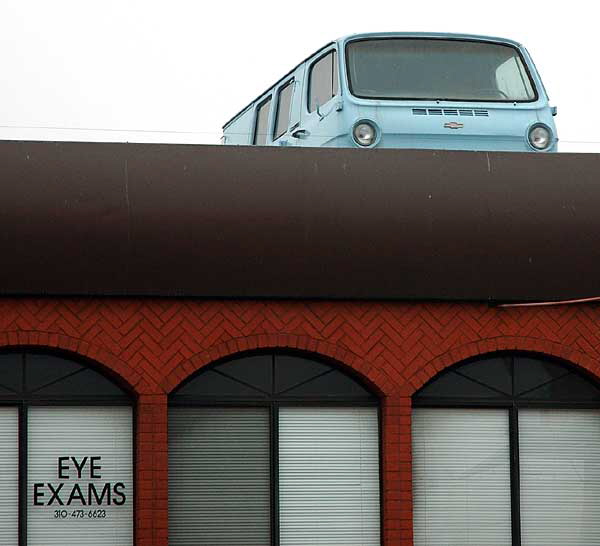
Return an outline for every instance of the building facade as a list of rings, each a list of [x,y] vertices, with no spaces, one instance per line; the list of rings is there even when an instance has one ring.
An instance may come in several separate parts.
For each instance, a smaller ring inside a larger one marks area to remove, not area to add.
[[[94,544],[133,544],[140,546],[197,543],[195,524],[202,509],[202,480],[214,480],[230,494],[239,483],[233,452],[240,444],[216,434],[209,446],[194,443],[193,422],[216,423],[217,430],[238,430],[245,423],[263,431],[239,449],[247,469],[256,462],[256,481],[239,486],[254,507],[265,504],[262,513],[249,516],[243,504],[234,506],[234,524],[227,520],[226,508],[213,501],[215,526],[241,524],[236,544],[275,544],[318,543],[302,532],[312,529],[310,468],[300,467],[303,448],[321,442],[313,433],[321,427],[332,451],[322,455],[342,477],[354,472],[351,459],[346,466],[335,466],[339,456],[361,445],[359,471],[360,509],[353,504],[352,497],[321,480],[321,497],[350,498],[341,517],[359,522],[360,541],[343,543],[396,545],[437,544],[434,526],[450,526],[427,502],[436,496],[428,489],[427,472],[433,462],[418,455],[446,440],[426,436],[437,427],[423,425],[437,407],[453,406],[472,413],[456,415],[459,427],[489,432],[498,443],[515,435],[515,423],[488,412],[485,417],[508,423],[504,432],[481,418],[472,408],[519,411],[519,431],[529,418],[510,393],[500,402],[484,389],[506,380],[495,376],[500,358],[530,375],[505,381],[529,381],[527,408],[553,408],[581,421],[571,427],[594,441],[583,450],[592,454],[600,437],[596,383],[600,375],[600,307],[594,304],[535,307],[499,307],[470,303],[400,303],[333,301],[203,300],[155,298],[3,298],[0,302],[0,389],[3,444],[0,507],[4,514],[5,544],[83,544],[82,529]],[[498,531],[508,543],[541,544],[526,520],[538,507],[524,475],[527,431],[521,430],[520,481],[514,461],[494,465],[501,477],[482,474],[481,480],[491,479],[507,502],[491,511],[501,514]],[[576,456],[586,487],[564,497],[569,515],[568,498],[593,499],[600,476],[583,452]],[[596,507],[589,504],[586,516],[573,507],[582,544],[597,544]],[[479,393],[434,383],[451,369]],[[190,486],[183,465],[207,470],[216,458],[225,460]],[[303,477],[305,499],[295,499],[294,472]],[[452,411],[444,410],[443,430],[452,430]],[[452,366],[480,362],[477,374]],[[249,408],[268,408],[250,423]],[[330,509],[326,503],[316,508],[325,523]],[[514,449],[514,440],[507,440],[494,454]],[[456,512],[454,520],[459,526],[471,516]],[[478,495],[476,485],[466,492],[457,491],[459,505],[463,494]],[[337,430],[348,444],[337,452]],[[253,534],[258,520],[263,521],[260,538]],[[257,439],[261,433],[266,438],[263,453]],[[228,472],[235,485],[219,481]],[[569,450],[583,449],[577,437]],[[36,365],[38,384],[29,383]],[[316,422],[320,415],[329,416],[327,423]]]

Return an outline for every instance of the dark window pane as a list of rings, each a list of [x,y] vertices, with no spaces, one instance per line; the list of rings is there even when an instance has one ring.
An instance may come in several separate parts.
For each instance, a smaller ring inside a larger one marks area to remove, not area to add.
[[[523,395],[522,399],[527,400],[542,400],[559,401],[582,402],[600,402],[600,390],[592,383],[585,378],[577,374],[572,373],[557,379]]]
[[[265,145],[267,139],[269,115],[270,110],[271,98],[270,96],[268,99],[258,106],[256,117],[255,132],[253,142],[256,145]]]
[[[22,367],[23,357],[21,353],[9,353],[7,354],[0,354],[0,386],[13,392],[21,393],[22,389]]]
[[[321,374],[331,371],[331,367],[318,362],[300,357],[288,355],[275,355],[275,392],[280,393],[309,380]]]
[[[299,356],[269,353],[260,355],[245,357],[219,364],[198,374],[191,380],[172,393],[171,399],[176,402],[203,401],[218,402],[218,400],[237,400],[262,402],[303,398],[341,401],[355,399],[375,402],[378,398],[357,380],[330,365]],[[274,367],[270,364],[274,360]]]
[[[415,397],[416,399],[423,398],[437,397],[446,398],[478,398],[482,399],[495,398],[504,398],[503,395],[480,384],[452,372],[446,372],[420,390]]]
[[[222,364],[217,367],[219,371],[229,376],[266,393],[271,393],[273,389],[272,385],[273,363],[273,359],[272,355],[258,355],[234,360]]]
[[[67,400],[75,400],[98,397],[108,397],[125,401],[129,400],[129,395],[116,383],[98,371],[82,363],[56,355],[39,353],[8,353],[0,355],[0,397],[9,400],[22,399]]]
[[[559,403],[600,402],[600,385],[581,373],[577,369],[562,362],[516,352],[517,353],[501,353],[457,366],[433,379],[414,395],[413,399],[418,405],[473,404],[487,404],[491,399],[507,403],[546,402],[550,404],[554,402]],[[510,389],[514,384],[514,392]]]
[[[501,391],[508,395],[512,395],[512,379],[511,368],[512,356],[498,356],[496,357],[472,362],[461,366],[456,369],[457,372],[480,382],[490,387]]]
[[[373,397],[365,388],[352,378],[336,370],[324,375],[317,377],[290,390],[285,392],[282,396],[284,398],[294,398],[301,397],[316,398],[320,400],[351,398],[359,398],[370,399]]]
[[[12,399],[16,397],[20,396],[20,392],[8,389],[0,385],[0,399],[3,398],[8,398]]]
[[[312,112],[316,110],[318,106],[322,106],[327,102],[338,92],[334,90],[334,58],[335,52],[332,51],[312,65],[309,80],[309,111]]]
[[[215,371],[210,370],[200,374],[177,391],[177,395],[180,395],[188,397],[192,396],[200,398],[236,397],[239,398],[262,398],[266,396],[259,391],[235,380],[220,374]]]
[[[570,372],[568,368],[551,361],[546,361],[532,357],[519,355],[515,357],[515,394],[519,395],[527,391],[535,388],[547,382],[566,374]]]
[[[40,389],[35,392],[36,396],[45,397],[61,397],[80,398],[101,396],[122,397],[126,399],[127,395],[118,386],[108,379],[93,370],[86,368],[82,368],[81,370]]]
[[[273,139],[277,139],[287,132],[289,122],[290,110],[294,87],[293,80],[292,80],[279,90],[277,107],[274,136]]]
[[[36,354],[26,354],[26,369],[27,391],[31,393],[70,374],[82,369],[82,365],[76,362],[52,355]]]

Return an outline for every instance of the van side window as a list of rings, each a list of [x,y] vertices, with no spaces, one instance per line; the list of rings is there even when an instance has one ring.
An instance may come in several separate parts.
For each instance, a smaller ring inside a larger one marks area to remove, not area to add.
[[[294,80],[290,80],[285,85],[281,87],[278,93],[276,116],[273,140],[276,140],[286,133],[289,123],[290,112],[294,86]]]
[[[255,128],[253,140],[253,145],[266,145],[268,129],[268,125],[271,101],[271,96],[270,96],[257,107],[256,116]]]
[[[320,59],[311,66],[309,77],[309,93],[308,100],[309,112],[315,111],[318,106],[322,106],[332,98],[337,95],[339,88],[339,82],[337,62],[337,52],[333,50]]]

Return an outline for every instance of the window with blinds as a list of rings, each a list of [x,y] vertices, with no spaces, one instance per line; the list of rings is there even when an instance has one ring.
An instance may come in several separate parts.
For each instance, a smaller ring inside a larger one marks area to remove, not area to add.
[[[174,546],[230,545],[269,546],[271,542],[270,523],[270,462],[269,413],[266,408],[189,408],[177,407],[170,410],[169,421],[169,545]]]
[[[597,546],[600,541],[600,388],[590,377],[564,362],[532,354],[500,352],[481,358],[471,359],[448,369],[432,380],[413,396],[413,527],[416,546],[478,545],[545,546]]]
[[[376,546],[380,544],[378,415],[377,408],[286,408],[279,411],[279,492],[280,546],[303,546],[311,544]]]
[[[326,544],[330,546],[375,546],[380,544],[378,399],[355,378],[327,362],[318,361],[296,354],[260,353],[228,360],[208,367],[185,383],[170,396],[169,425],[169,545],[174,546],[218,545],[285,546]]]
[[[7,546],[18,546],[19,529],[18,525],[19,519],[19,486],[18,427],[18,410],[14,407],[0,407],[0,544]]]
[[[127,407],[35,407],[28,409],[28,485],[27,546],[83,546],[89,544],[95,546],[130,546],[133,542],[133,508],[132,409]]]
[[[49,546],[56,545],[133,546],[133,416],[131,398],[120,386],[96,370],[93,362],[73,360],[60,353],[50,354],[40,351],[0,351],[0,473],[0,544],[8,546]]]
[[[450,409],[441,412],[436,409],[418,408],[413,411],[412,423],[414,542],[415,546],[446,546],[451,543],[463,546],[511,546],[511,508],[510,485],[509,432],[508,412],[504,410]]]
[[[600,410],[524,409],[519,412],[519,440],[522,542],[523,546],[562,546],[570,544],[581,546],[596,546],[600,544]]]

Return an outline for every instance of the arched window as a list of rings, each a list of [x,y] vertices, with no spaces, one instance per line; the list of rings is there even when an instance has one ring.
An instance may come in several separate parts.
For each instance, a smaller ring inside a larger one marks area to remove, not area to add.
[[[332,364],[292,354],[267,353],[240,357],[208,367],[177,389],[170,397],[169,428],[169,542],[170,546],[223,544],[253,546],[327,544],[368,546],[379,544],[379,454],[378,399],[361,383]]]
[[[595,381],[572,366],[559,360],[519,352],[499,353],[466,361],[446,370],[432,380],[413,396],[413,417],[412,421],[414,546],[445,546],[449,544],[509,546],[600,545],[600,389]]]
[[[123,389],[85,362],[34,350],[0,352],[0,543],[7,546],[110,545],[129,546],[133,543],[132,400]]]

